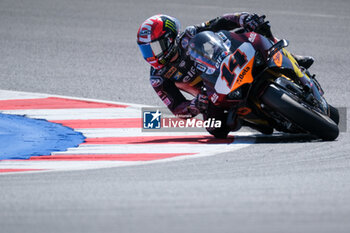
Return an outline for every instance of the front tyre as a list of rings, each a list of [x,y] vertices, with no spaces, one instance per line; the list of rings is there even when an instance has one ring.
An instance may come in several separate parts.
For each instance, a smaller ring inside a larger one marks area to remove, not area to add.
[[[339,125],[340,117],[339,118],[339,113],[338,109],[334,107],[331,105],[329,105],[330,109],[330,118],[338,125]]]
[[[307,131],[311,134],[318,137],[325,141],[332,141],[336,139],[339,134],[339,130],[337,124],[333,121],[327,116],[321,114],[315,111],[310,110],[292,98],[283,90],[279,88],[272,84],[266,88],[265,92],[261,98],[262,98],[263,103],[270,107],[273,110],[281,114],[290,121],[303,129]]]

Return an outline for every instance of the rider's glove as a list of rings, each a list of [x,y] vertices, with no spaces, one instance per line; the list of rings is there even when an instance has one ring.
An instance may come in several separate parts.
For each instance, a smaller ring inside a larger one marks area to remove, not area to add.
[[[208,108],[209,102],[208,96],[203,94],[198,94],[194,100],[194,104],[197,109],[202,113],[206,112]]]
[[[243,18],[243,24],[242,26],[249,31],[254,31],[261,25],[266,21],[264,20],[266,16],[265,15],[259,16],[258,15],[254,13],[255,14],[248,14],[245,16],[241,16],[245,18]]]

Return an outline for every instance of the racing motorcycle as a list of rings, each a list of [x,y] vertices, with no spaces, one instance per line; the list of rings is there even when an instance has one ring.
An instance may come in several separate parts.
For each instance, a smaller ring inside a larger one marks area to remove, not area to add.
[[[206,89],[206,93],[213,104],[222,108],[228,113],[226,125],[233,127],[236,117],[249,126],[266,134],[272,134],[273,130],[289,133],[298,133],[309,134],[326,141],[334,140],[338,137],[339,131],[338,125],[339,121],[339,114],[337,109],[328,103],[323,96],[324,92],[316,78],[305,69],[299,65],[292,55],[286,48],[290,42],[284,39],[277,41],[272,35],[267,21],[252,32],[242,31],[238,32],[220,31],[215,33],[210,31],[201,32],[191,39],[188,52],[199,70],[203,72],[202,77]]]

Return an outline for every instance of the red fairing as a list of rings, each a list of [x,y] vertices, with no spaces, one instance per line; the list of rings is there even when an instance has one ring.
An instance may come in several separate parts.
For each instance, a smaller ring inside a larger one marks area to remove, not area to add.
[[[232,32],[230,34],[233,39],[237,41],[244,42],[249,42],[248,40],[249,36],[247,37],[248,34],[251,34],[249,33],[243,33],[239,34]]]
[[[231,35],[233,39],[243,42],[247,42],[252,43],[252,44],[255,49],[260,51],[264,57],[265,59],[267,56],[267,52],[272,45],[272,43],[270,40],[263,36],[259,34],[254,32],[250,32],[246,33],[238,34],[231,32]]]

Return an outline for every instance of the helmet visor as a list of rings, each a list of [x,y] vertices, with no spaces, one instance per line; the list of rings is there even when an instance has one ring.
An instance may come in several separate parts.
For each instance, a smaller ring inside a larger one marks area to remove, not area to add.
[[[171,44],[170,40],[168,38],[164,38],[164,39],[159,40],[146,44],[139,44],[139,47],[142,53],[144,58],[147,60],[150,58],[155,58],[153,59],[159,58],[167,53]]]
[[[155,57],[160,57],[163,53],[165,49],[163,41],[162,44],[160,41],[155,41],[150,43],[151,48]],[[160,40],[162,41],[164,40]]]

